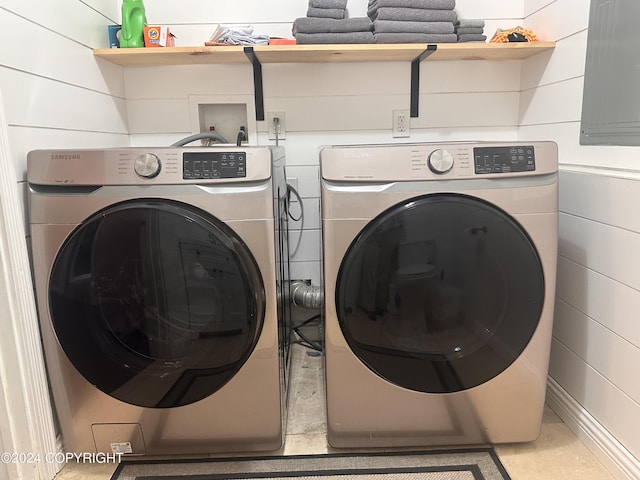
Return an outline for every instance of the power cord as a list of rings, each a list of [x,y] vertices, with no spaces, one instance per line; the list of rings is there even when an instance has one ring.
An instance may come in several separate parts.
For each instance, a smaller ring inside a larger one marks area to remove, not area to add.
[[[244,126],[240,126],[240,129],[238,133],[236,142],[236,146],[240,147],[242,142],[243,141],[247,141],[248,139]]]
[[[303,219],[302,199],[296,189],[291,185],[287,183],[287,213],[291,220],[295,221],[299,221]],[[301,209],[300,216],[296,219],[291,213],[290,207],[291,201],[291,194],[293,194],[301,205]]]
[[[285,206],[287,214],[291,220],[296,221],[294,222],[300,221],[300,233],[296,242],[295,248],[292,250],[290,250],[290,256],[294,256],[297,252],[300,246],[302,237],[302,231],[304,227],[304,211],[302,199],[300,195],[294,187],[287,183],[286,205]],[[291,197],[292,193],[296,198],[300,205],[300,214],[296,219],[291,213]]]
[[[321,318],[321,314],[317,314],[303,321],[301,324],[293,326],[292,329],[301,339],[294,342],[302,345],[308,348],[319,352],[323,351],[323,341],[316,342],[310,339],[300,331],[301,328]]]
[[[275,143],[277,147],[279,144],[279,127],[280,121],[279,117],[275,116],[273,118],[273,122],[275,138]]]

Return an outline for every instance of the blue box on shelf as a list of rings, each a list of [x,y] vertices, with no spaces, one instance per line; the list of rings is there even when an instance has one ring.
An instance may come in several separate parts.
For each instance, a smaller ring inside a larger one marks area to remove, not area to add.
[[[108,25],[108,29],[109,43],[110,48],[119,48],[120,46],[119,39],[120,37],[121,25]]]

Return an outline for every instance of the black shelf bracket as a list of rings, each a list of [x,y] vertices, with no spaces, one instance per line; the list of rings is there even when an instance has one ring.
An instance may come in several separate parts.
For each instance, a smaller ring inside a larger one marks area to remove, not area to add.
[[[253,66],[254,90],[255,108],[257,121],[263,121],[265,118],[263,89],[262,66],[254,51],[253,47],[244,47],[244,52]]]
[[[429,44],[424,52],[423,52],[411,62],[411,76],[410,99],[410,117],[413,118],[418,117],[419,105],[419,93],[420,71],[420,65],[423,60],[432,54],[437,50],[437,45],[433,44]]]

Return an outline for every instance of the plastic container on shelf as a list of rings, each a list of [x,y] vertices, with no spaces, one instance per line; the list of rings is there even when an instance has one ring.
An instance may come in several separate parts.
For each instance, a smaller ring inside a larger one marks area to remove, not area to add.
[[[133,48],[144,47],[144,28],[146,24],[146,17],[145,8],[142,0],[123,0],[122,5],[122,27],[120,35],[120,48]]]

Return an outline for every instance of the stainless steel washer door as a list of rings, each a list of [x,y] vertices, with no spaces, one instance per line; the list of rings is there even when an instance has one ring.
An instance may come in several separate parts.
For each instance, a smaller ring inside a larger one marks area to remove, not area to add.
[[[449,393],[469,389],[491,380],[511,365],[523,352],[537,328],[544,302],[544,277],[540,258],[529,236],[513,218],[497,207],[477,198],[459,194],[431,194],[413,198],[392,207],[368,223],[348,248],[338,273],[335,299],[339,325],[348,344],[356,356],[376,374],[392,383],[411,390],[432,393]]]
[[[77,227],[62,246],[54,262],[49,282],[49,303],[51,320],[60,345],[73,365],[88,381],[105,393],[124,402],[138,406],[165,408],[186,405],[200,400],[219,390],[238,372],[255,347],[263,324],[265,308],[265,294],[263,282],[255,260],[242,240],[226,225],[204,211],[185,204],[167,200],[133,200],[117,204],[97,213]]]

